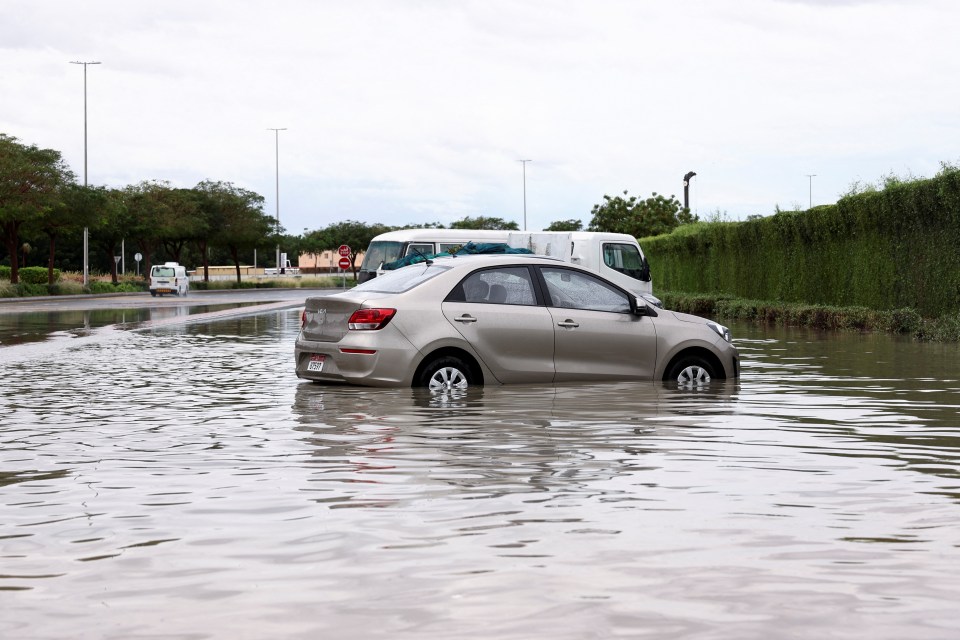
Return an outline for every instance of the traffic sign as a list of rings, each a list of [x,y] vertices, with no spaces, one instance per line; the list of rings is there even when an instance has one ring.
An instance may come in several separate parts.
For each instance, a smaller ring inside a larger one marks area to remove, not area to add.
[[[339,261],[339,268],[345,270],[350,268],[351,263],[348,257],[341,257]]]
[[[344,256],[345,257],[349,256],[351,250],[349,246],[349,245],[344,244],[339,246],[338,252],[340,256]]]

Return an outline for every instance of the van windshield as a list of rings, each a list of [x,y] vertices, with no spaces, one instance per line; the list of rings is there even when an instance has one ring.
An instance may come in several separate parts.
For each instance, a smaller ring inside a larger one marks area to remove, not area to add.
[[[395,261],[401,257],[402,243],[393,241],[372,241],[368,247],[362,263],[361,270],[366,271],[376,271],[379,267],[381,263],[387,263]]]
[[[605,265],[631,278],[646,282],[651,281],[649,267],[636,246],[629,244],[603,243],[603,259]]]
[[[153,276],[158,277],[174,277],[175,273],[174,269],[170,267],[161,266],[153,267]]]

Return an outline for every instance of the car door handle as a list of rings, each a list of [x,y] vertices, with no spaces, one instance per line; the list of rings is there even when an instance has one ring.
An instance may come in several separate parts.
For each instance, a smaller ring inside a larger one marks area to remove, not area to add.
[[[577,323],[571,320],[567,320],[557,323],[560,327],[570,328],[575,328],[579,327],[579,323]]]
[[[466,323],[472,323],[477,321],[476,318],[467,314],[461,316],[453,319],[457,322]]]

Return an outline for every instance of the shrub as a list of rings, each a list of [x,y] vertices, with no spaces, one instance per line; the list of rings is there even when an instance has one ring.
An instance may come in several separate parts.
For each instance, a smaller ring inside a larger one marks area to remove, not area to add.
[[[0,265],[0,279],[7,280],[9,281],[11,276],[11,267],[4,265]]]
[[[891,311],[887,313],[886,323],[885,327],[887,331],[902,334],[915,334],[919,331],[923,321],[922,317],[915,309],[905,308]]]
[[[48,282],[48,269],[45,267],[24,267],[19,270],[19,278],[22,283],[29,284],[39,284],[46,285]],[[53,269],[53,276],[54,282],[57,282],[61,276],[61,272],[57,269]]]
[[[44,296],[49,295],[47,284],[37,284],[22,282],[14,286],[17,292],[17,295],[21,297]]]
[[[142,284],[127,282],[122,282],[115,285],[111,282],[97,281],[91,281],[86,289],[91,293],[97,294],[110,293],[133,292],[139,292],[144,290]]]
[[[68,280],[63,280],[47,287],[49,295],[79,295],[84,293],[83,287],[80,283]]]

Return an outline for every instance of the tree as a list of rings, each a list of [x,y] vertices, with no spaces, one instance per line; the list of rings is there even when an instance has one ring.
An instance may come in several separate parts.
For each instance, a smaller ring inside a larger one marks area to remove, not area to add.
[[[581,231],[583,227],[582,221],[578,219],[567,219],[569,220],[555,221],[553,222],[544,230],[549,231]]]
[[[493,230],[519,230],[519,225],[515,222],[506,222],[503,218],[479,216],[475,218],[468,216],[449,225],[451,229]]]
[[[133,234],[134,220],[128,205],[127,192],[123,190],[113,189],[103,189],[98,196],[95,213],[94,236],[96,243],[108,261],[113,284],[118,284],[117,262],[113,259],[118,253],[123,240]]]
[[[690,214],[673,195],[667,198],[654,192],[651,197],[644,200],[638,200],[636,196],[626,197],[629,193],[625,190],[622,196],[611,197],[605,194],[603,204],[594,205],[589,231],[624,233],[637,237],[653,236],[668,233],[680,225],[696,222],[699,218]]]
[[[17,253],[20,248],[19,237],[21,227],[28,222],[36,222],[48,211],[58,205],[62,188],[74,181],[74,175],[67,167],[58,151],[50,149],[41,149],[34,145],[23,145],[14,137],[0,134],[0,234],[9,254],[11,265],[11,283],[19,283],[19,267]]]
[[[179,265],[184,246],[198,235],[203,233],[202,228],[204,221],[198,214],[199,204],[199,194],[193,189],[178,189],[168,188],[159,192],[160,197],[164,205],[160,210],[161,216],[160,221],[159,238],[167,252]]]
[[[124,191],[124,201],[130,215],[131,233],[144,257],[144,272],[149,273],[156,248],[160,241],[160,225],[161,211],[165,206],[161,192],[169,187],[168,183],[153,181],[144,181],[138,184],[127,187]]]
[[[97,217],[104,207],[107,199],[107,190],[103,187],[92,187],[69,183],[62,188],[60,201],[45,212],[38,222],[40,228],[47,236],[49,241],[48,264],[48,284],[54,284],[54,266],[57,239],[62,235],[78,228],[102,226]]]
[[[212,243],[227,248],[235,264],[237,283],[241,283],[240,252],[264,246],[275,230],[274,218],[267,216],[263,211],[264,198],[257,193],[237,187],[228,182],[211,183],[204,206],[210,208],[210,212],[216,222],[211,239]]]
[[[364,252],[374,237],[391,230],[388,226],[380,224],[371,225],[351,220],[347,220],[307,234],[305,247],[309,247],[314,253],[335,249],[344,244],[350,246],[350,253],[349,258],[353,275],[356,280],[356,259],[359,253]]]

